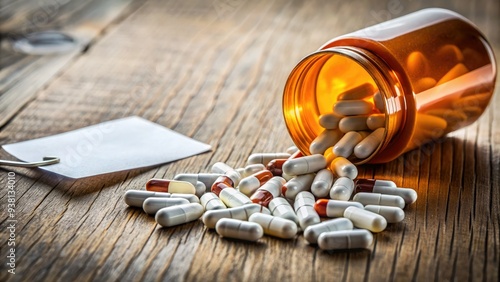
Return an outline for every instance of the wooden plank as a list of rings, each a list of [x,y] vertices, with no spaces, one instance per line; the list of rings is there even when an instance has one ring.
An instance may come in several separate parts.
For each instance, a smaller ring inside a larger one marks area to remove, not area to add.
[[[1,14],[5,16],[0,18],[0,30],[6,34],[20,35],[39,30],[57,29],[72,35],[79,42],[75,50],[65,54],[45,56],[33,56],[17,54],[9,54],[7,50],[2,50],[2,57],[0,65],[0,121],[0,127],[6,123],[52,79],[60,73],[66,65],[70,63],[77,56],[82,54],[88,46],[90,42],[100,35],[103,30],[124,13],[132,1],[128,0],[86,1],[54,1],[41,3],[39,8],[34,9],[30,1],[20,1],[3,6]],[[13,16],[9,18],[5,17],[6,14]],[[40,15],[43,15],[43,21],[41,22]],[[19,13],[16,9],[20,9]]]
[[[207,230],[200,221],[172,228],[159,228],[152,217],[123,203],[123,193],[130,189],[143,189],[145,182],[152,177],[170,178],[181,172],[207,172],[213,162],[222,161],[236,167],[243,166],[250,153],[281,151],[291,145],[281,114],[281,96],[283,85],[290,71],[301,58],[332,37],[363,27],[387,10],[386,6],[366,1],[350,1],[345,3],[270,1],[151,1],[136,6],[132,14],[106,31],[83,56],[77,56],[28,104],[0,130],[0,142],[7,143],[50,135],[125,116],[138,115],[212,145],[212,152],[158,167],[141,169],[78,180],[67,180],[33,170],[15,169],[18,229],[16,251],[18,257],[15,277],[1,271],[0,280],[74,280],[259,281],[318,281],[331,280],[354,281],[436,281],[465,280],[498,281],[500,274],[500,141],[499,116],[494,109],[500,107],[500,94],[498,88],[486,113],[474,124],[420,150],[410,152],[389,164],[360,166],[360,176],[394,180],[399,186],[416,188],[419,201],[405,209],[406,219],[375,235],[375,244],[368,250],[344,252],[325,252],[307,244],[301,236],[289,241],[266,237],[254,244],[221,238],[212,230]],[[471,4],[456,0],[446,5],[475,20],[493,42],[498,56],[500,40],[495,33],[499,22],[497,2],[483,1]],[[402,2],[401,15],[428,6],[424,1]],[[6,168],[1,168],[0,187],[6,187]],[[0,201],[5,204],[7,197],[5,189],[0,192]],[[2,229],[7,222],[1,218]],[[3,151],[0,157],[8,157]]]

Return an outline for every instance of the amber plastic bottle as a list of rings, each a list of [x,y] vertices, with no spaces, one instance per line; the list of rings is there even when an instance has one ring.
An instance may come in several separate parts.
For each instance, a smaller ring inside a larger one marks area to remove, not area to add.
[[[320,126],[319,117],[324,114],[331,113],[341,94],[360,85],[370,84],[382,98],[378,104],[373,95],[361,99],[373,104],[372,114],[385,115],[384,132],[381,142],[368,157],[362,158],[352,155],[348,158],[355,163],[379,163],[391,161],[405,152],[472,123],[484,112],[493,93],[496,75],[495,59],[492,49],[483,34],[466,18],[449,10],[433,8],[423,10],[342,36],[330,40],[317,51],[304,58],[291,72],[285,86],[283,98],[283,114],[289,132],[297,147],[306,154],[310,154],[310,145],[325,129]]]

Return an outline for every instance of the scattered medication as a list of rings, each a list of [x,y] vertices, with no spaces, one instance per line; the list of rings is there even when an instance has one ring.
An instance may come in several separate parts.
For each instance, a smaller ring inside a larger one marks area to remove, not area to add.
[[[271,200],[268,206],[272,215],[276,217],[279,217],[290,220],[296,223],[297,224],[299,224],[299,222],[296,214],[293,208],[288,201],[284,198],[279,197],[272,200]]]
[[[204,183],[207,188],[210,188],[218,177],[223,175],[222,174],[214,173],[199,173],[197,174],[177,174],[174,178],[174,180],[184,181],[189,182],[194,185],[199,181]]]
[[[347,201],[349,200],[354,190],[354,184],[353,180],[347,177],[339,177],[335,182],[331,188],[329,192],[329,194],[330,198],[334,200]]]
[[[306,174],[297,176],[293,178],[287,182],[283,185],[281,191],[282,195],[288,199],[293,200],[294,200],[298,193],[299,193],[303,191],[309,191],[311,187],[313,181],[315,177],[316,176],[312,173],[310,174]]]
[[[143,206],[144,201],[148,198],[153,197],[157,197],[170,198],[172,194],[168,193],[160,192],[155,192],[140,190],[128,190],[125,194],[124,199],[125,203],[130,206],[134,207],[138,207],[142,208]]]
[[[243,240],[250,241],[256,241],[263,237],[264,231],[262,227],[258,224],[253,222],[249,222],[236,219],[224,218],[217,222],[215,228],[217,233],[223,237]]]
[[[289,155],[293,154],[299,150],[297,146],[293,145],[286,149],[286,153],[291,154]]]
[[[367,205],[393,206],[398,207],[402,209],[405,207],[405,203],[404,199],[399,196],[393,195],[389,195],[377,193],[369,193],[361,192],[354,195],[353,200],[362,204],[366,206]]]
[[[265,214],[259,213],[254,213],[248,219],[250,222],[254,222],[258,224],[263,228],[264,234],[284,239],[290,239],[294,238],[297,232],[297,227],[296,223],[290,220]]]
[[[191,194],[187,194],[175,193],[176,194],[171,194],[171,198],[182,198],[187,200],[191,203],[200,203],[200,202],[199,198],[195,195]]]
[[[325,168],[327,164],[324,156],[320,154],[313,154],[315,155],[306,156],[299,158],[287,160],[283,165],[283,172],[289,175],[301,175],[306,174],[313,173]]]
[[[283,164],[289,159],[274,159],[267,164],[266,169],[272,173],[272,175],[277,176],[281,176],[283,172],[282,169]]]
[[[184,204],[188,204],[190,203],[187,199],[179,198],[168,198],[152,197],[146,199],[143,204],[143,210],[148,214],[154,214],[159,210],[163,208]]]
[[[350,230],[327,232],[323,233],[319,236],[318,241],[318,245],[320,249],[327,250],[357,249],[366,249],[373,244],[373,235],[369,231],[360,229],[362,230]]]
[[[342,136],[342,132],[336,129],[332,130],[325,129],[322,133],[318,135],[310,145],[309,150],[311,154],[322,154],[330,147],[334,146]]]
[[[314,208],[320,217],[343,217],[345,209],[352,206],[357,207],[363,210],[363,206],[361,203],[352,201],[341,201],[337,200],[319,199],[314,204]]]
[[[206,211],[203,215],[202,220],[206,227],[211,229],[215,228],[216,223],[223,218],[231,218],[235,219],[246,220],[254,213],[260,212],[270,214],[269,210],[262,206],[257,204],[249,204],[243,206],[231,208],[223,209],[212,210]]]
[[[290,157],[291,155],[287,153],[255,153],[250,155],[247,161],[247,164],[260,164],[267,165],[271,160],[276,159],[286,159]]]
[[[399,196],[403,198],[406,204],[410,204],[414,203],[417,199],[417,193],[415,190],[408,188],[398,188],[394,182],[386,180],[364,179],[357,179],[355,184],[356,188],[355,187],[356,192],[369,192]]]
[[[260,163],[258,164],[251,164],[246,166],[244,170],[243,177],[247,177],[253,174],[266,169],[265,165]]]
[[[282,187],[286,182],[286,180],[278,176],[272,178],[262,186],[256,190],[256,191],[249,199],[254,203],[260,204],[265,207],[267,207],[270,201],[280,195]]]
[[[309,226],[304,230],[304,237],[309,244],[317,244],[318,237],[323,233],[326,232],[346,230],[352,230],[353,226],[352,222],[348,219],[344,218],[337,218],[335,219],[328,220],[317,224]]]
[[[358,228],[362,228],[367,229],[375,233],[383,231],[387,227],[387,222],[385,218],[378,214],[365,210],[361,208],[351,206],[345,209],[344,213],[344,217],[351,220],[354,226]]]
[[[252,201],[245,195],[239,191],[231,187],[229,187],[220,191],[219,197],[225,205],[229,208],[231,208],[245,205],[246,204],[252,203]]]
[[[213,210],[221,209],[225,209],[227,208],[225,204],[221,201],[219,197],[213,193],[209,192],[200,197],[200,202],[202,206],[203,206],[206,211]]]
[[[345,158],[341,157],[337,157],[331,162],[329,167],[331,171],[333,171],[337,176],[342,177],[347,177],[351,179],[355,179],[358,175],[358,171],[356,167],[350,161]]]
[[[404,220],[405,214],[403,210],[398,207],[388,206],[368,205],[364,207],[364,209],[380,215],[384,217],[388,223],[396,223],[400,222]]]
[[[146,190],[156,192],[180,193],[185,194],[195,194],[196,190],[193,184],[185,181],[172,180],[164,179],[150,179],[146,184]]]
[[[330,170],[326,169],[321,169],[315,176],[311,185],[311,191],[313,195],[319,198],[328,196],[334,179],[333,174]]]
[[[195,185],[195,194],[197,197],[201,197],[206,191],[206,187],[204,183],[200,181],[197,181]]]
[[[304,190],[303,192],[298,193],[294,203],[294,209],[298,218],[300,227],[304,230],[309,226],[316,224],[320,222],[320,218],[314,208],[315,199],[313,194]]]
[[[273,177],[273,174],[268,170],[261,170],[247,177],[243,178],[240,182],[238,187],[239,191],[248,196],[251,196],[257,189],[263,185]]]
[[[155,219],[158,224],[164,227],[169,227],[182,224],[196,220],[203,214],[204,209],[200,204],[196,203],[190,203],[188,204],[178,205],[164,208],[160,209],[156,214]]]

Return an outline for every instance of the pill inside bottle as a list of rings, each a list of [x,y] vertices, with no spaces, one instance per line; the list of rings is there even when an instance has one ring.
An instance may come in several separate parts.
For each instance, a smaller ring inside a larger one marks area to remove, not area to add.
[[[423,10],[345,35],[334,38],[299,62],[291,72],[285,86],[283,97],[283,114],[290,135],[295,144],[305,155],[324,154],[333,147],[336,152],[355,164],[388,162],[408,151],[439,138],[448,133],[473,123],[485,111],[494,90],[496,71],[495,60],[492,49],[487,40],[474,24],[459,14],[445,9],[432,8]],[[344,134],[349,134],[355,144],[343,145]]]

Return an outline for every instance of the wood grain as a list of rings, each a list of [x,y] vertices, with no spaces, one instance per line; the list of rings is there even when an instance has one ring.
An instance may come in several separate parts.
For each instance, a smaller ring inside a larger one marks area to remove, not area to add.
[[[488,109],[477,123],[384,165],[365,165],[359,168],[360,176],[394,180],[399,186],[416,188],[419,200],[407,208],[405,220],[376,235],[374,244],[368,251],[326,252],[306,244],[302,236],[290,241],[266,237],[254,244],[221,238],[199,221],[172,228],[161,228],[139,209],[127,208],[123,200],[123,193],[130,189],[142,189],[148,179],[155,177],[169,178],[180,172],[207,172],[213,162],[222,161],[240,168],[252,152],[279,152],[291,145],[281,114],[281,95],[284,83],[290,71],[300,59],[331,38],[372,24],[378,16],[395,17],[429,6],[451,8],[476,22],[500,55],[498,27],[500,22],[500,6],[497,1],[451,2],[401,1],[398,14],[388,12],[391,2],[350,1],[346,2],[318,1],[150,1],[140,5],[89,45],[89,49],[66,64],[61,73],[36,90],[36,98],[21,109],[1,128],[0,139],[3,144],[45,136],[131,115],[138,115],[213,146],[212,152],[157,167],[141,169],[78,180],[64,179],[35,170],[16,169],[17,220],[16,275],[8,274],[3,263],[0,280],[19,281],[91,281],[332,281],[498,281],[500,277],[500,116],[495,110],[500,107],[500,96],[498,88]],[[8,167],[0,168],[0,187],[6,187]],[[7,200],[6,189],[1,189],[0,201],[3,212]],[[1,254],[7,254],[6,238],[3,232]],[[2,217],[2,230],[6,230],[6,217]],[[0,152],[0,157],[9,158],[5,152]]]

